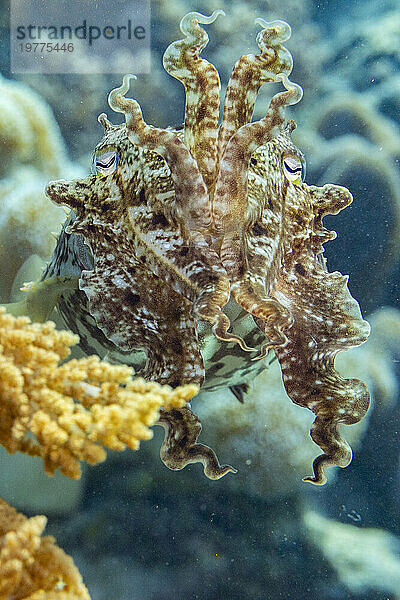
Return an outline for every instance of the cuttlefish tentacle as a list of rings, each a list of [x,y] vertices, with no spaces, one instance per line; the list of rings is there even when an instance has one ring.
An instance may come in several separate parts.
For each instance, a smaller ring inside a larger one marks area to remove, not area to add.
[[[165,433],[165,438],[160,450],[160,456],[165,465],[172,470],[182,470],[187,464],[201,462],[203,465],[205,475],[210,479],[219,479],[229,472],[236,473],[235,469],[228,465],[220,465],[218,460],[212,449],[206,445],[197,443],[197,439],[202,429],[201,424],[198,418],[191,410],[189,406],[168,411],[161,410],[160,418],[157,424],[163,426]]]
[[[290,26],[285,21],[275,21],[269,22],[258,17],[255,22],[263,27],[262,31],[257,35],[257,42],[261,52],[256,55],[252,54],[244,55],[236,62],[229,80],[224,103],[223,117],[218,138],[218,152],[220,161],[227,143],[233,134],[242,126],[251,121],[258,92],[261,86],[265,83],[275,81],[271,76],[271,72],[276,75],[282,73],[289,77],[293,66],[293,60],[290,52],[280,43],[289,39],[291,34]]]
[[[246,210],[248,205],[247,184],[249,159],[255,150],[272,139],[285,122],[284,108],[288,105],[295,104],[301,100],[303,93],[301,86],[290,81],[286,75],[282,73],[275,75],[272,71],[269,75],[272,81],[281,81],[287,91],[276,93],[271,100],[266,116],[261,120],[243,125],[230,139],[221,159],[212,207],[213,222],[216,233],[225,235],[240,230],[245,222]],[[230,274],[236,266],[226,258],[224,265]]]
[[[105,113],[101,113],[98,117],[98,121],[103,127],[105,133],[114,127],[115,127],[108,119],[107,115]]]
[[[209,24],[214,22],[219,15],[225,15],[224,11],[218,9],[208,17],[197,12],[190,12],[181,19],[180,28],[186,37],[171,44],[166,50],[163,57],[163,64],[166,71],[184,85],[186,93],[184,143],[196,160],[199,169],[210,192],[215,182],[217,154],[217,144],[220,98],[220,79],[217,69],[206,60],[199,57],[200,53],[207,44],[209,39],[205,30],[198,24]]]
[[[221,310],[229,300],[230,294],[229,280],[216,252],[208,246],[202,233],[211,223],[210,201],[206,185],[194,158],[185,145],[176,134],[170,131],[153,127],[145,123],[139,104],[135,100],[125,97],[132,75],[125,75],[121,86],[111,91],[108,100],[112,109],[125,115],[128,137],[130,141],[144,149],[151,150],[162,156],[168,165],[174,185],[176,207],[178,212],[177,221],[183,224],[183,233],[189,247],[198,249],[202,257],[202,262],[189,260],[192,253],[188,253],[186,262],[172,270],[172,278],[168,281],[176,291],[182,292],[182,277],[190,282],[194,296],[186,296],[194,302],[194,312],[196,316],[211,323],[216,334],[221,340],[236,342],[246,351],[252,351],[241,337],[228,333],[230,322],[227,316]],[[167,266],[167,257],[154,239],[150,242],[136,230],[137,244],[142,246],[142,250],[152,248],[153,252],[148,258],[148,264],[156,275],[163,277]],[[201,285],[201,281],[208,274],[207,285]]]
[[[321,391],[335,399],[334,402],[326,403],[323,396],[316,407],[311,409],[318,414],[310,430],[313,441],[320,446],[323,451],[313,462],[314,475],[303,478],[304,481],[319,485],[325,484],[327,480],[325,469],[331,466],[347,467],[352,459],[352,449],[338,431],[338,426],[343,423],[348,425],[357,423],[364,417],[369,407],[370,397],[367,389],[364,383],[356,379],[343,379],[336,373],[335,388],[344,399],[338,403],[338,392],[333,396],[329,389]]]
[[[316,417],[310,431],[312,439],[322,448],[323,454],[317,457],[313,464],[314,475],[304,479],[315,484],[322,484],[326,482],[325,468],[331,466],[345,467],[350,463],[352,456],[350,447],[338,431],[339,424],[356,424],[367,412],[370,399],[366,386],[359,380],[342,378],[334,368],[334,360],[338,352],[360,345],[367,340],[370,330],[369,325],[362,320],[359,308],[346,286],[348,278],[336,273],[328,273],[322,265],[307,259],[305,252],[296,264],[301,264],[304,269],[296,275],[303,281],[301,285],[304,294],[294,296],[289,284],[280,277],[272,292],[273,296],[279,296],[281,302],[290,308],[293,318],[293,323],[287,334],[288,339],[284,347],[277,347],[275,351],[281,366],[284,386],[292,401],[313,411]],[[292,279],[295,275],[296,269],[287,273]]]
[[[154,151],[164,158],[170,169],[175,191],[175,200],[178,208],[181,212],[180,217],[185,217],[189,229],[200,230],[206,228],[210,225],[210,202],[206,186],[195,160],[185,145],[174,132],[150,126],[144,121],[139,103],[135,100],[124,96],[129,89],[130,81],[135,77],[129,73],[123,77],[122,85],[110,92],[108,99],[109,104],[112,109],[125,115],[128,137],[132,143],[146,149]]]
[[[289,81],[285,74],[271,74],[271,79],[284,83],[286,91],[278,93],[272,98],[266,117],[256,122],[243,125],[230,139],[221,160],[214,198],[213,207],[214,226],[217,232],[223,235],[220,254],[222,263],[227,271],[231,284],[231,292],[237,303],[254,316],[274,325],[270,327],[270,340],[262,349],[259,358],[264,357],[269,348],[284,344],[286,340],[284,332],[291,324],[290,312],[281,306],[277,300],[268,298],[268,289],[263,296],[256,292],[251,280],[253,276],[248,270],[246,246],[246,212],[248,204],[247,186],[248,168],[251,155],[259,147],[272,139],[275,135],[276,130],[284,125],[284,106],[297,103],[302,98],[302,88],[296,84]]]

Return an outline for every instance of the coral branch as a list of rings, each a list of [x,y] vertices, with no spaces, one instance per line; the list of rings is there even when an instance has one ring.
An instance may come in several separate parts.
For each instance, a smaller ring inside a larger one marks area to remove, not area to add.
[[[13,599],[26,600],[91,600],[88,591],[83,583],[82,578],[71,557],[65,554],[63,550],[56,546],[54,538],[50,536],[41,537],[47,521],[44,516],[36,516],[28,519],[22,514],[18,513],[4,501],[0,499],[0,600],[9,600]]]
[[[132,368],[111,365],[94,356],[78,360],[71,360],[60,366],[59,362],[69,355],[71,346],[78,341],[78,337],[67,331],[56,331],[53,323],[33,324],[25,317],[15,318],[0,308],[0,443],[11,453],[18,451],[43,457],[46,472],[51,475],[58,468],[66,475],[72,478],[80,478],[80,459],[94,464],[105,459],[106,453],[103,445],[113,450],[138,449],[140,441],[153,437],[150,427],[158,421],[160,407],[169,410],[185,406],[199,388],[194,385],[186,385],[175,389],[139,379],[132,380]]]

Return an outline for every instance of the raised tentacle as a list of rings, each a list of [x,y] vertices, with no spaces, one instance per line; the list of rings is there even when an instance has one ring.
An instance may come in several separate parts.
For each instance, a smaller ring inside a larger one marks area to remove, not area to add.
[[[202,429],[201,424],[198,418],[191,410],[189,406],[169,411],[162,410],[157,424],[162,425],[165,431],[165,438],[160,450],[160,456],[165,465],[172,470],[182,470],[186,465],[199,462],[203,464],[204,472],[207,477],[214,480],[219,479],[229,472],[236,473],[235,469],[228,465],[220,465],[218,460],[212,449],[205,445],[197,443],[197,439]]]
[[[197,12],[191,12],[184,16],[180,23],[180,28],[185,38],[171,44],[166,50],[163,57],[163,62],[165,70],[184,85],[186,93],[186,98],[184,128],[184,142],[197,162],[200,171],[210,192],[215,182],[216,172],[218,127],[220,98],[220,81],[217,69],[206,60],[199,57],[202,50],[208,42],[208,36],[206,32],[199,24],[209,24],[214,22],[218,16],[226,14],[220,9],[215,11],[208,17]]]
[[[255,150],[273,138],[277,129],[283,127],[285,106],[299,102],[302,96],[302,87],[289,81],[285,74],[270,74],[273,81],[282,81],[287,91],[278,93],[272,99],[266,116],[262,120],[244,125],[232,136],[227,145],[219,167],[219,172],[213,202],[213,219],[216,233],[223,236],[220,253],[221,261],[227,272],[231,283],[231,292],[237,303],[254,316],[274,325],[269,331],[269,341],[261,350],[258,358],[264,358],[269,348],[284,344],[286,339],[284,332],[291,324],[290,312],[273,299],[268,298],[268,289],[258,291],[254,281],[254,273],[250,273],[248,267],[248,256],[245,233],[248,202],[248,167],[251,156]],[[257,272],[256,277],[263,275]]]
[[[320,446],[324,452],[313,460],[314,476],[303,477],[303,481],[319,485],[325,484],[327,480],[325,469],[332,466],[346,467],[352,461],[352,449],[346,441],[340,434],[338,428],[341,423],[348,425],[358,423],[368,410],[370,399],[368,391],[364,383],[356,379],[343,379],[335,372],[335,380],[330,380],[331,390],[319,390],[324,394],[334,398],[334,402],[326,402],[326,398],[322,396],[312,409],[318,415],[311,427],[310,432],[313,441]],[[342,400],[338,402],[338,394]]]
[[[121,86],[111,91],[109,95],[109,105],[115,110],[124,114],[126,119],[128,137],[132,143],[161,155],[166,161],[170,170],[175,189],[176,219],[181,226],[184,249],[175,247],[169,241],[167,245],[162,234],[159,238],[153,230],[146,233],[139,216],[130,213],[132,227],[138,252],[145,253],[148,259],[147,263],[154,273],[165,280],[179,293],[184,293],[187,298],[194,302],[194,316],[210,321],[220,340],[238,342],[243,349],[252,351],[241,338],[227,333],[231,323],[221,309],[228,302],[230,295],[229,283],[224,269],[216,252],[209,247],[202,232],[210,225],[211,217],[208,191],[195,160],[185,145],[174,132],[147,125],[143,119],[139,104],[134,99],[124,98],[133,75],[125,75]]]
[[[136,77],[128,73],[124,78],[121,86],[112,90],[108,97],[108,103],[112,109],[125,115],[128,137],[135,144],[145,149],[152,150],[161,155],[166,161],[170,169],[175,189],[176,203],[181,212],[179,216],[184,217],[190,229],[199,230],[209,227],[210,221],[210,202],[206,186],[195,160],[185,145],[174,132],[150,126],[144,121],[140,106],[136,100],[124,97],[129,89],[130,81]]]
[[[260,88],[264,83],[274,81],[270,73],[276,74],[282,73],[289,77],[294,63],[290,52],[280,44],[289,39],[291,34],[290,26],[285,21],[275,21],[269,22],[258,17],[255,22],[263,27],[262,31],[257,35],[257,42],[261,52],[257,55],[251,54],[242,56],[236,63],[233,69],[228,85],[224,103],[223,117],[218,139],[218,152],[220,161],[227,143],[233,134],[242,126],[251,121],[257,95]]]
[[[323,450],[323,454],[315,459],[313,465],[314,475],[303,480],[322,485],[326,482],[325,468],[331,466],[346,467],[350,462],[352,457],[351,448],[338,431],[339,424],[355,424],[367,413],[370,399],[366,386],[357,379],[343,379],[334,368],[334,360],[337,352],[362,344],[369,336],[369,326],[361,317],[357,303],[351,297],[347,287],[347,279],[337,273],[327,274],[319,265],[309,270],[306,266],[305,276],[310,280],[300,305],[296,305],[299,297],[290,293],[288,284],[279,282],[272,295],[279,294],[282,303],[286,301],[291,308],[294,322],[287,334],[288,340],[284,347],[275,349],[282,371],[283,380],[287,393],[293,402],[311,410],[317,415],[310,432],[313,439]],[[317,280],[318,290],[314,285]]]
[[[243,125],[230,139],[221,159],[212,207],[213,221],[217,234],[225,234],[240,230],[243,226],[248,202],[247,191],[248,166],[252,153],[258,148],[272,139],[283,125],[285,119],[284,110],[286,106],[296,104],[301,100],[303,93],[301,86],[290,81],[286,75],[281,73],[276,75],[271,72],[270,77],[272,81],[281,81],[287,91],[275,94],[271,100],[266,116],[261,120]],[[233,267],[228,263],[223,265],[231,271]]]

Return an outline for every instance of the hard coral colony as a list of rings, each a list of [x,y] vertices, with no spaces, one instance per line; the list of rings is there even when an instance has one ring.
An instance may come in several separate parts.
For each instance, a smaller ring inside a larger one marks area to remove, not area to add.
[[[223,386],[243,384],[263,367],[262,359],[273,349],[280,363],[285,388],[292,401],[313,411],[316,416],[310,435],[324,452],[314,460],[314,475],[305,479],[318,485],[326,482],[325,466],[345,466],[351,461],[351,449],[337,430],[340,423],[357,423],[367,411],[370,396],[364,384],[356,379],[344,379],[333,369],[336,353],[364,343],[370,331],[347,287],[347,278],[337,272],[329,273],[323,255],[323,244],[336,236],[322,225],[324,215],[336,214],[352,202],[350,191],[337,185],[309,186],[303,181],[304,157],[290,139],[296,123],[285,120],[284,107],[301,101],[302,88],[289,80],[293,59],[282,43],[290,37],[290,28],[285,22],[256,19],[262,29],[257,38],[260,54],[242,56],[233,68],[226,94],[220,126],[220,79],[216,68],[199,55],[209,39],[201,24],[210,24],[223,12],[218,10],[208,17],[192,11],[180,21],[184,38],[171,44],[164,53],[164,69],[186,87],[184,129],[159,129],[145,123],[138,102],[126,97],[132,76],[126,75],[121,86],[109,94],[109,107],[125,116],[125,124],[113,126],[103,113],[99,118],[105,134],[93,153],[93,174],[80,180],[51,182],[46,189],[50,199],[72,209],[40,285],[55,290],[53,297],[70,328],[80,334],[82,348],[102,354],[111,353],[134,366],[143,377],[174,386],[189,383]],[[218,478],[230,470],[219,465],[210,449],[193,445],[201,426],[189,407],[163,412],[160,420],[167,430],[162,457],[169,468],[181,468],[189,462],[203,461],[209,477]],[[281,82],[286,90],[273,95],[265,118],[251,123],[256,96],[263,83]],[[206,354],[208,340],[202,335],[205,322],[212,326],[212,340],[219,342],[205,370],[202,353]],[[227,316],[232,307],[239,312],[238,323],[250,316],[251,326],[244,337]],[[257,345],[258,355],[248,358]],[[232,370],[232,366],[239,359],[240,366]]]

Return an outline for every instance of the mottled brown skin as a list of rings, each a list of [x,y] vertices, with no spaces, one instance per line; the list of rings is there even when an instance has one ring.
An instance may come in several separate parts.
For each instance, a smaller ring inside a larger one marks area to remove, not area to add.
[[[325,466],[345,466],[351,461],[351,450],[338,431],[338,424],[358,422],[368,409],[369,395],[362,381],[341,378],[333,367],[337,352],[362,344],[368,338],[369,328],[348,290],[347,279],[338,273],[328,273],[323,255],[323,244],[335,236],[321,225],[324,214],[336,214],[353,200],[349,191],[339,186],[327,185],[322,188],[306,185],[293,171],[305,160],[290,139],[295,122],[285,123],[284,108],[301,100],[302,89],[288,79],[292,66],[290,53],[279,43],[289,38],[290,29],[285,23],[258,21],[263,28],[258,37],[261,54],[244,56],[236,64],[228,87],[221,128],[218,124],[220,87],[217,69],[198,55],[209,39],[199,23],[210,23],[220,14],[217,10],[210,18],[192,12],[183,19],[180,27],[186,38],[170,45],[165,54],[164,65],[167,71],[182,82],[186,90],[185,124],[182,132],[158,129],[145,123],[138,102],[126,97],[130,77],[125,75],[122,86],[109,93],[110,107],[125,115],[126,125],[112,126],[102,114],[101,119],[106,134],[95,151],[95,158],[107,151],[117,152],[120,163],[108,176],[95,175],[73,182],[52,182],[46,190],[52,201],[72,207],[77,219],[66,230],[83,237],[93,257],[93,268],[82,270],[78,286],[87,299],[90,313],[105,338],[122,351],[144,349],[148,359],[140,375],[173,385],[189,382],[203,383],[204,368],[197,337],[198,323],[207,320],[222,345],[234,341],[246,364],[251,349],[239,335],[229,332],[230,320],[222,310],[230,297],[253,317],[255,325],[267,337],[259,355],[251,359],[259,361],[272,347],[280,363],[285,388],[292,401],[313,411],[317,415],[310,434],[324,452],[314,461],[314,476],[306,479],[317,484],[325,483]],[[191,462],[202,462],[207,476],[217,479],[233,468],[220,465],[211,449],[196,442],[201,426],[188,407],[161,415],[160,423],[167,429],[161,457],[171,469],[179,469]],[[282,82],[286,90],[274,95],[264,119],[250,123],[257,91],[265,82]]]
[[[160,451],[160,456],[164,463],[172,470],[180,470],[188,464],[199,462],[203,464],[205,475],[210,479],[219,479],[229,472],[236,473],[235,469],[228,465],[220,465],[213,451],[206,445],[197,443],[197,439],[202,429],[201,424],[197,416],[187,407],[170,411],[161,410],[159,424],[163,426],[165,431],[165,438]]]
[[[130,214],[145,203],[145,189],[150,186],[145,175],[135,164],[139,154],[129,152],[131,145],[122,126],[109,128],[95,152],[101,153],[111,148],[117,149],[120,157],[119,168],[111,176],[105,177],[93,175],[77,181],[49,184],[47,192],[51,198],[64,203],[74,209],[76,219],[67,232],[82,235],[94,258],[94,270],[83,270],[78,286],[86,295],[89,301],[90,311],[103,333],[121,350],[127,351],[139,348],[145,350],[148,356],[147,365],[141,373],[144,377],[153,378],[160,382],[178,385],[180,381],[193,381],[201,385],[204,378],[203,362],[198,347],[195,321],[191,313],[191,304],[183,295],[176,292],[146,266],[146,255],[138,256],[134,231],[131,225]],[[149,218],[153,232],[161,227],[166,231],[167,222],[166,211],[158,212],[156,201]],[[155,170],[162,160],[155,155],[151,165]],[[172,227],[168,235],[175,233]]]

